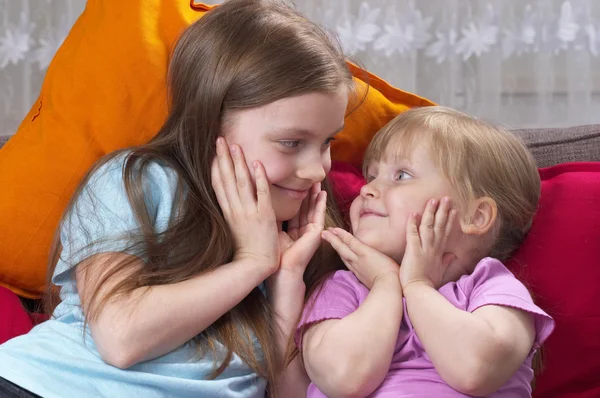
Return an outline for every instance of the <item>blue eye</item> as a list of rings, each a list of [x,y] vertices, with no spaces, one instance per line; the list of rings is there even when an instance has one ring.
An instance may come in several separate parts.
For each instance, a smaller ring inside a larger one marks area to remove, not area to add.
[[[410,179],[414,178],[410,174],[403,170],[399,170],[396,179],[399,180],[403,180]]]
[[[281,140],[283,141],[279,141],[280,145],[284,146],[284,147],[292,149],[292,148],[296,148],[299,146],[300,142],[301,141],[295,140]]]

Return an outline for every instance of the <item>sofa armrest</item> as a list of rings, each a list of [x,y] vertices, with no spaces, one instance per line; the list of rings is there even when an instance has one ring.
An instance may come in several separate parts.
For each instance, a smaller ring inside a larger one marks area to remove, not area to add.
[[[566,128],[547,128],[516,130],[512,131],[518,136],[521,137],[532,153],[537,163],[538,167],[547,167],[562,163],[573,162],[581,162],[600,161],[600,125],[585,125]]]

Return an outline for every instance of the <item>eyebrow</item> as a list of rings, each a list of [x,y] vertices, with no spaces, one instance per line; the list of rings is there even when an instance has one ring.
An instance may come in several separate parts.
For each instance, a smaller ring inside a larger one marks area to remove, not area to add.
[[[398,155],[394,155],[396,156],[386,158],[382,156],[377,160],[373,160],[366,170],[374,163],[380,164],[382,163],[393,168],[407,168],[411,170],[414,169],[414,163],[409,160]]]
[[[310,136],[315,136],[314,132],[311,130],[300,128],[284,128],[282,129],[278,129],[274,130],[275,133],[294,134],[302,134]],[[339,133],[345,128],[345,124],[342,124],[339,128],[329,135],[329,137],[335,136],[335,135]]]

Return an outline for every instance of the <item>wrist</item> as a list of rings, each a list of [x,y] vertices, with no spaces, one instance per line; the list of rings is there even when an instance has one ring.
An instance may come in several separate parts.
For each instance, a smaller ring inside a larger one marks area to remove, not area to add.
[[[277,280],[288,283],[296,283],[300,282],[304,283],[303,276],[304,278],[304,268],[300,269],[297,268],[279,267],[276,271],[271,274],[269,279]]]
[[[376,277],[373,281],[372,289],[378,286],[385,288],[402,291],[402,285],[399,278],[397,273],[387,273]]]
[[[408,297],[412,295],[416,292],[430,290],[432,289],[435,290],[433,283],[429,280],[425,279],[421,279],[417,280],[411,281],[407,283],[402,283],[402,287],[404,296],[408,298]]]
[[[279,264],[275,264],[272,260],[266,257],[262,257],[251,255],[235,255],[232,262],[242,264],[245,269],[253,270],[253,272],[257,275],[261,282],[266,279],[277,271],[279,267]]]
[[[279,327],[279,332],[285,336],[286,343],[290,335],[294,332],[302,313],[306,290],[306,286],[302,278],[293,273],[283,271],[278,271],[266,280],[267,294],[269,300],[273,308],[277,314],[276,321]]]
[[[280,294],[284,294],[289,297],[300,297],[303,302],[304,298],[304,295],[306,291],[306,286],[303,279],[303,274],[292,270],[279,269],[266,279],[266,285],[269,292],[270,296],[275,297],[279,296]]]

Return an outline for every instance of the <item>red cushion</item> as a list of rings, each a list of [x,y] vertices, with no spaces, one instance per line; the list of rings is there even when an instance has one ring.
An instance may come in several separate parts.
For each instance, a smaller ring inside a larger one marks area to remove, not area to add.
[[[0,344],[16,336],[27,333],[34,326],[32,320],[21,304],[18,296],[6,288],[0,286]]]
[[[335,200],[340,210],[345,217],[347,217],[350,205],[359,192],[364,182],[361,171],[356,167],[348,163],[336,161],[332,161],[332,166],[329,174],[328,174]]]
[[[534,397],[600,397],[600,163],[569,163],[539,170],[542,181],[542,193],[538,211],[529,235],[514,257],[507,265],[530,289],[537,303],[555,319],[557,327],[544,346],[544,372],[537,378]]]
[[[537,304],[551,315],[556,321],[556,328],[543,347],[543,372],[536,379],[534,398],[573,397],[583,398],[600,397],[600,162],[588,163],[568,163],[539,170],[542,181],[542,193],[538,210],[531,230],[521,247],[507,265],[529,288]],[[344,200],[340,207],[347,210],[349,202],[358,194],[363,181],[359,171],[351,166],[334,163],[330,175],[337,198]]]

